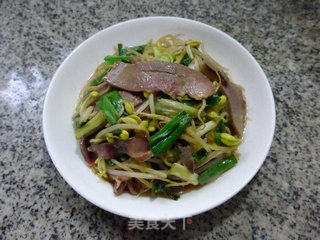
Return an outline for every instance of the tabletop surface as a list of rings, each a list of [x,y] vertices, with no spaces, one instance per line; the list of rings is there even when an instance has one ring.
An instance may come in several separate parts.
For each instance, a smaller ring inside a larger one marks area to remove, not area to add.
[[[320,199],[319,194],[320,178],[319,174],[320,146],[320,96],[320,57],[320,5],[319,1],[231,1],[102,1],[10,1],[2,0],[0,4],[0,189],[0,239],[194,239],[319,239]],[[277,115],[275,135],[271,149],[261,169],[251,182],[233,198],[217,208],[189,219],[175,221],[165,228],[165,223],[156,223],[163,230],[147,229],[149,222],[134,223],[125,218],[103,211],[82,198],[64,181],[55,168],[47,152],[42,131],[42,113],[44,98],[53,74],[61,63],[76,46],[95,33],[115,23],[134,18],[155,15],[170,15],[198,20],[220,29],[233,37],[246,47],[257,60],[267,75],[274,94]]]

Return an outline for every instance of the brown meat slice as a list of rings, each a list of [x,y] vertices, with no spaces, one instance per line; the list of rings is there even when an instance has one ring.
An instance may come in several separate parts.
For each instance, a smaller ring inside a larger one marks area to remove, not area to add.
[[[194,173],[194,158],[193,158],[190,146],[189,145],[185,147],[179,147],[181,153],[180,157],[180,161],[182,162],[184,166],[186,166],[189,171],[189,172]]]
[[[231,122],[233,129],[234,133],[239,136],[242,136],[245,127],[246,115],[246,103],[244,99],[242,91],[242,87],[227,80],[228,81],[223,81],[221,87],[222,91],[226,96],[228,100],[228,110],[230,114],[231,118]]]
[[[246,113],[246,103],[243,94],[243,88],[235,83],[231,82],[226,73],[221,72],[222,80],[221,90],[223,94],[225,94],[228,100],[228,110],[231,117],[231,122],[234,134],[239,135],[237,136],[242,136],[245,127]],[[202,71],[207,77],[213,81],[218,80],[218,78],[214,70],[205,65]]]
[[[128,64],[121,62],[117,63],[113,69],[104,77],[109,84],[122,89],[133,92],[140,92],[144,91],[152,93],[153,92],[161,91],[169,95],[173,98],[187,94],[191,97],[198,100],[204,99],[210,96],[214,93],[215,88],[211,81],[206,76],[199,72],[177,63],[171,63],[160,61],[148,61],[146,62],[139,62],[135,64]]]
[[[95,89],[95,91],[100,92],[101,92],[106,89],[109,85],[107,82],[102,82],[102,83],[98,85]]]
[[[130,179],[130,177],[115,176],[111,174],[108,174],[109,179],[113,186],[113,190],[116,195],[119,195],[123,193],[126,187],[128,182],[126,181]]]
[[[127,152],[128,155],[133,158],[140,162],[142,162],[146,161],[152,157],[152,154],[150,150],[149,144],[146,138],[141,138],[135,137],[131,139],[128,145]]]
[[[90,165],[92,165],[95,161],[97,157],[97,155],[93,152],[88,151],[88,147],[90,146],[89,138],[88,137],[86,138],[81,138],[79,142],[80,146],[80,149],[83,156],[86,162]]]
[[[130,141],[118,140],[113,143],[93,144],[92,145],[89,149],[91,151],[95,152],[98,156],[99,157],[105,159],[111,159],[119,157],[125,154],[128,146],[128,142]]]
[[[132,139],[128,140],[118,140],[112,143],[94,144],[90,147],[90,150],[96,153],[100,158],[109,159],[116,158],[126,154],[135,159],[142,162],[147,160],[152,157],[152,154],[149,147],[148,141],[146,138],[138,137],[133,137]]]
[[[132,102],[134,106],[137,106],[143,102],[141,101],[143,101],[141,97],[135,94],[131,93],[127,91],[119,91],[120,96],[125,100]]]

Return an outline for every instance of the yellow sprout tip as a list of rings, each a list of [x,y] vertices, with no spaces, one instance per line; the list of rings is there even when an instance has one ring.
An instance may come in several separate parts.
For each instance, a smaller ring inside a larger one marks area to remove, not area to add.
[[[122,130],[120,136],[121,139],[125,140],[129,139],[129,132],[125,130]]]
[[[144,97],[147,99],[148,99],[150,95],[151,94],[147,92],[143,92]]]
[[[125,100],[123,101],[125,108],[126,112],[129,114],[133,114],[135,110],[134,105],[133,106],[132,102]]]
[[[90,94],[92,97],[96,97],[99,96],[99,92],[95,91],[91,91],[93,92],[90,92]]]

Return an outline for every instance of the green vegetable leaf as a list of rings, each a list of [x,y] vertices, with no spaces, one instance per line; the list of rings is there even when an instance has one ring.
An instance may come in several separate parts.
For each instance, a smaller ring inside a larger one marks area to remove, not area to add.
[[[119,43],[118,46],[118,50],[119,56],[128,56],[133,55],[132,53],[128,53],[127,49],[123,48],[123,44]],[[130,49],[139,53],[142,53],[145,48],[148,45],[138,45],[140,46],[136,46],[130,47]]]
[[[110,161],[107,161],[107,164],[110,166],[114,166],[115,164],[112,160],[108,160]]]
[[[221,120],[219,123],[219,124],[216,130],[215,131],[215,132],[220,133],[226,132],[226,127],[225,123]]]
[[[76,130],[76,138],[79,139],[86,136],[87,135],[102,125],[105,124],[106,120],[105,116],[104,116],[103,112],[99,111],[96,115],[85,124],[81,127]]]
[[[142,53],[145,48],[147,45],[145,44],[146,45],[142,45],[131,47],[129,48],[132,49],[134,51],[141,53]]]
[[[115,109],[119,112],[120,112],[122,108],[121,104],[122,102],[122,98],[118,92],[117,91],[114,91],[110,92],[106,94],[105,94],[111,102]]]
[[[122,131],[119,129],[116,130],[112,132],[114,134],[112,135],[119,136],[120,135]]]
[[[81,128],[84,124],[85,123],[80,123],[80,116],[77,116],[74,120],[75,125],[77,128]]]
[[[184,114],[183,115],[183,111],[179,114],[162,128],[159,132],[151,137],[150,142],[150,146],[154,146],[155,145],[164,138],[168,136],[174,131],[176,127],[182,119]]]
[[[213,96],[211,96],[206,99],[206,103],[208,107],[212,107],[216,105],[220,102],[221,98],[219,96],[215,95]]]
[[[208,152],[203,148],[200,149],[200,150],[193,154],[192,155],[194,159],[194,160],[196,163],[203,162],[206,158],[208,154]]]
[[[76,122],[76,127],[79,128],[80,128],[85,124],[81,123],[83,124],[79,123],[79,121]]]
[[[83,96],[82,94],[83,97],[87,96],[90,92],[91,91],[84,91]]]
[[[159,155],[166,151],[181,135],[185,130],[192,119],[192,117],[185,111],[181,111],[179,114],[168,123],[157,133],[151,137],[149,144],[151,147],[152,151],[155,155]]]
[[[181,151],[180,150],[177,146],[173,148],[173,153],[175,158],[179,158],[181,154]]]
[[[124,47],[123,49],[123,44],[119,43],[118,46],[118,52],[119,56],[126,55],[127,51]]]
[[[90,83],[90,86],[96,86],[102,83],[103,79],[104,76],[109,72],[110,68],[108,68],[108,69],[104,71],[96,78]]]
[[[153,186],[151,190],[151,192],[153,195],[159,193],[163,193],[164,195],[165,196],[173,200],[178,200],[180,196],[175,195],[171,194],[165,186],[167,183],[163,181],[158,180],[154,180],[153,182]]]
[[[157,47],[153,47],[153,51],[154,55],[156,58],[160,57],[161,53],[159,49]]]
[[[103,111],[105,118],[109,121],[107,122],[113,123],[117,122],[118,118],[119,118],[118,113],[115,109],[110,101],[107,97],[101,97],[101,98],[97,103],[97,107],[98,105],[99,109]]]
[[[112,65],[116,62],[120,61],[127,62],[130,60],[130,56],[111,56],[109,55],[104,58],[104,59],[106,63],[106,64],[111,65]]]
[[[113,92],[108,93],[101,96],[99,101],[96,104],[103,113],[108,122],[112,123],[116,123],[120,116],[119,115],[119,111],[120,113],[122,107],[121,106],[122,99],[118,92],[117,91],[113,91]]]
[[[164,115],[171,117],[176,116],[179,112],[184,111],[185,111],[193,117],[196,117],[198,112],[198,109],[192,106],[191,104],[187,103],[183,103],[176,101],[168,99],[162,98],[158,98],[155,103],[155,107],[156,113]]]
[[[167,62],[171,62],[171,60],[169,56],[163,55],[165,56],[161,56],[159,59],[159,60]]]
[[[206,170],[199,175],[198,180],[201,185],[202,185],[217,177],[225,172],[230,169],[237,164],[237,160],[235,156],[233,155],[230,156],[215,163]]]
[[[191,173],[186,166],[182,165],[178,163],[173,163],[169,171],[168,170],[168,175],[172,175],[180,178],[184,180],[189,182],[194,185],[198,185],[198,174],[196,173]]]
[[[182,59],[181,58],[180,64],[187,66],[189,66],[189,65],[192,61],[193,60],[189,57],[188,53],[185,53],[185,54]]]
[[[215,135],[214,141],[217,145],[222,146],[223,144],[221,140],[221,133],[215,132],[214,133],[214,137]]]

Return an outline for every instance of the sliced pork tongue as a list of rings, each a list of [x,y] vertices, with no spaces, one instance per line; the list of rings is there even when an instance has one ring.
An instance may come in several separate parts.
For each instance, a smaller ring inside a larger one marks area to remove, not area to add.
[[[244,99],[242,91],[242,87],[236,84],[235,84],[228,80],[224,80],[221,85],[222,91],[226,96],[228,100],[228,107],[231,118],[230,120],[233,128],[234,133],[239,136],[242,136],[245,127],[246,113],[246,103]]]
[[[119,91],[120,96],[125,100],[132,102],[132,103],[135,107],[142,103],[142,101],[143,101],[141,97],[136,94],[131,93],[127,91]]]
[[[230,121],[232,126],[233,133],[239,136],[242,136],[245,127],[246,111],[246,103],[243,94],[243,88],[240,86],[230,81],[230,80],[225,72],[217,70],[222,77],[222,81],[221,90],[223,94],[225,94],[228,100],[228,111],[231,117]],[[214,69],[210,68],[209,65],[205,65],[202,69],[202,73],[208,77],[212,81],[218,80],[217,76]]]
[[[97,157],[97,155],[93,152],[88,151],[88,149],[90,145],[89,138],[87,137],[85,138],[80,139],[80,149],[83,156],[86,162],[90,165],[92,165],[95,161]]]
[[[113,190],[116,195],[119,195],[124,192],[125,189],[127,185],[127,180],[131,178],[129,177],[115,176],[111,174],[108,174],[108,177],[113,186]]]
[[[128,140],[118,140],[112,143],[97,144],[93,144],[89,149],[91,151],[95,153],[98,157],[106,159],[110,159],[117,158],[125,154],[126,154],[135,159],[138,161],[142,162],[146,161],[152,157],[152,154],[149,147],[148,141],[146,138],[138,137],[133,137],[132,139]]]
[[[130,140],[127,148],[127,152],[126,153],[131,157],[141,162],[147,161],[149,159],[153,156],[150,149],[148,140],[146,138],[136,137],[135,137]]]
[[[132,92],[140,92],[144,91],[149,92],[154,92],[161,91],[169,95],[173,98],[187,94],[191,97],[198,100],[204,99],[210,96],[214,93],[215,88],[211,81],[206,76],[199,72],[177,63],[171,63],[160,61],[149,61],[145,62],[139,62],[135,64],[128,64],[121,62],[117,63],[113,69],[103,78],[111,85]]]
[[[179,149],[181,153],[180,157],[180,161],[182,162],[184,166],[186,166],[189,171],[189,172],[194,173],[194,158],[193,158],[190,146],[189,145],[185,147],[179,147]]]

